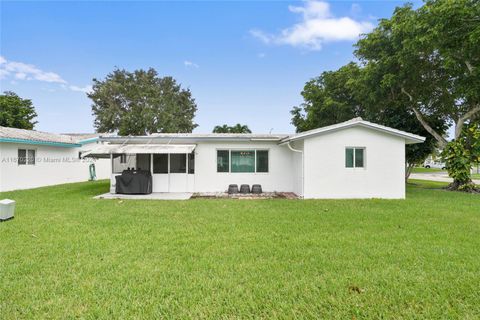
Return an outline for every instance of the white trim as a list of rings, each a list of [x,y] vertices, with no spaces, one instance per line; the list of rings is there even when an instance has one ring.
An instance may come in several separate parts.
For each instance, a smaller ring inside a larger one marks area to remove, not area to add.
[[[346,146],[345,149],[345,158],[346,156],[346,150],[348,149],[352,149],[353,151],[353,160],[352,167],[347,167],[346,164],[346,157],[345,160],[345,169],[349,170],[353,170],[357,169],[361,170],[365,170],[367,169],[366,160],[366,147],[358,146]],[[354,152],[358,149],[359,150],[363,150],[363,166],[361,167],[357,167],[356,164],[356,152]]]
[[[355,119],[337,124],[307,131],[288,137],[282,140],[280,144],[283,144],[290,141],[294,141],[307,138],[311,136],[323,134],[356,126],[360,126],[372,129],[393,135],[401,137],[406,139],[406,143],[420,143],[425,141],[425,137],[406,132],[392,128],[373,123],[363,120],[360,118],[355,118]]]
[[[216,169],[216,173],[221,174],[239,174],[237,173],[243,174],[262,175],[266,175],[270,174],[271,166],[270,157],[271,151],[270,153],[270,148],[256,148],[236,147],[230,148],[216,148],[215,151]],[[232,154],[231,156],[232,151],[254,151],[254,172],[232,172],[231,168],[232,160]],[[267,151],[268,157],[268,172],[257,172],[257,151]],[[228,151],[229,155],[228,163],[228,167],[229,167],[227,172],[218,172],[218,151]]]
[[[17,148],[17,167],[20,166],[36,166],[37,164],[37,148]],[[25,152],[25,159],[24,157],[25,162],[24,164],[20,164],[20,158],[18,155],[18,154],[20,150],[24,150]],[[34,156],[33,159],[34,163],[32,163],[28,160],[32,158],[30,157],[29,156],[29,151],[33,151],[34,152]]]
[[[92,149],[82,153],[82,157],[92,156],[97,157],[106,156],[110,154],[152,154],[150,153],[159,154],[165,153],[170,154],[182,154],[189,153],[193,152],[196,146],[195,144],[126,144],[126,141],[123,145],[113,144],[107,144],[95,146]]]

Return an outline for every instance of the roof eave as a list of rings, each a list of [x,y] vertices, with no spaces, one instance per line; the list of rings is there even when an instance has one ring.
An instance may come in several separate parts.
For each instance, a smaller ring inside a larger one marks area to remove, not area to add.
[[[385,133],[403,138],[406,140],[406,144],[411,144],[420,143],[424,142],[426,138],[421,136],[400,131],[401,130],[392,129],[379,125],[368,122],[362,121],[357,122],[349,123],[330,128],[326,127],[315,129],[308,131],[289,137],[284,138],[280,142],[281,144],[293,141],[304,139],[312,136],[324,134],[341,130],[357,126],[360,126],[383,132]]]
[[[83,145],[76,143],[70,143],[58,142],[48,141],[30,140],[26,139],[8,138],[0,138],[0,142],[11,143],[27,144],[34,145],[42,145],[60,147],[72,148],[76,147],[80,147]]]
[[[140,141],[144,140],[148,141],[163,140],[183,140],[206,141],[245,141],[268,142],[277,142],[281,140],[281,137],[275,138],[274,137],[270,138],[266,137],[265,138],[257,137],[259,138],[251,137],[168,137],[142,136],[120,137],[100,137],[99,141],[105,142],[120,141],[130,141],[128,140]]]

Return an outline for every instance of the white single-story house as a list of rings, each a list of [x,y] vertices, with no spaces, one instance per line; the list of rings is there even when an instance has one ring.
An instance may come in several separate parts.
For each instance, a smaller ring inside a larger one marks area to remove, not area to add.
[[[98,143],[99,134],[81,135],[63,135],[27,130],[4,127],[0,127],[0,191],[8,191],[33,188],[66,183],[86,181],[90,179],[91,164],[95,164],[95,171],[97,179],[109,179],[111,170],[109,160],[85,159],[80,159],[80,153],[90,148]]]
[[[115,192],[116,177],[128,169],[139,169],[152,173],[152,192],[225,192],[230,184],[261,184],[263,191],[292,192],[303,198],[379,198],[400,199],[405,198],[405,144],[423,143],[425,138],[420,136],[355,118],[349,121],[296,134],[194,134],[190,133],[168,134],[154,134],[146,136],[117,136],[99,137],[103,144],[95,145],[81,156],[111,158],[111,193]]]

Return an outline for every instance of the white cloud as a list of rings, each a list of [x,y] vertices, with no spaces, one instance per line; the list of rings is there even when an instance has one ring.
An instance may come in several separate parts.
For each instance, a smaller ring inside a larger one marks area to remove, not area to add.
[[[65,83],[67,82],[57,74],[53,72],[46,72],[40,69],[33,65],[20,62],[10,61],[4,58],[5,57],[0,57],[0,73],[2,77],[6,77],[12,74],[16,79],[25,80],[35,80],[54,83]]]
[[[0,70],[0,79],[5,79],[9,74],[9,72],[5,71],[7,70],[1,69]]]
[[[250,29],[250,34],[256,38],[257,38],[263,42],[266,43],[270,43],[272,39],[272,36],[270,35],[268,35],[262,31],[257,29],[252,29],[251,31]]]
[[[264,53],[258,53],[257,56],[258,58],[262,59],[266,57],[266,54]]]
[[[11,77],[11,84],[15,84],[19,83],[15,80],[35,80],[44,82],[57,84],[61,87],[65,89],[69,89],[73,91],[80,92],[88,93],[92,90],[92,86],[89,85],[82,87],[74,85],[68,85],[68,82],[64,80],[61,76],[56,73],[52,72],[48,72],[44,71],[33,65],[20,62],[17,62],[8,60],[2,56],[0,56],[0,79],[5,79]]]
[[[88,85],[84,87],[74,86],[76,85],[72,85],[68,87],[70,90],[79,92],[88,93],[92,91],[93,89],[91,85]]]
[[[25,80],[27,77],[26,73],[20,72],[18,73],[16,73],[15,76],[16,79]]]
[[[251,30],[251,35],[257,38],[261,41],[267,44],[288,45],[296,47],[303,47],[312,50],[321,50],[323,42],[348,41],[356,40],[360,34],[367,32],[374,27],[369,21],[357,21],[349,17],[334,17],[330,10],[330,5],[326,2],[311,0],[305,2],[303,6],[289,6],[289,10],[294,13],[302,15],[302,21],[290,27],[284,29],[278,34],[269,34],[257,29]]]
[[[185,60],[184,62],[184,66],[187,68],[199,68],[199,65],[191,61]]]

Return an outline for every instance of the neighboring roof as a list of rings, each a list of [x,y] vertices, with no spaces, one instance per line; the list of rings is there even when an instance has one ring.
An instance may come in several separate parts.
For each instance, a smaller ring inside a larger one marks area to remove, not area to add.
[[[65,133],[62,135],[66,135],[70,136],[75,139],[78,143],[83,145],[84,144],[90,143],[98,141],[101,136],[105,136],[106,137],[111,135],[113,134],[105,133]]]
[[[39,131],[21,129],[5,127],[0,126],[0,142],[22,143],[31,144],[37,144],[57,146],[64,147],[73,147],[80,146],[76,139],[70,136],[43,132]]]
[[[61,135],[67,135],[72,137],[77,140],[86,140],[88,139],[97,138],[103,135],[108,135],[104,133],[64,133]]]
[[[389,127],[366,121],[359,117],[345,122],[340,123],[307,131],[303,132],[293,135],[287,137],[282,140],[282,144],[287,142],[304,139],[313,136],[332,132],[353,127],[364,127],[392,135],[401,137],[405,139],[407,144],[420,143],[425,141],[425,137],[403,131]]]

